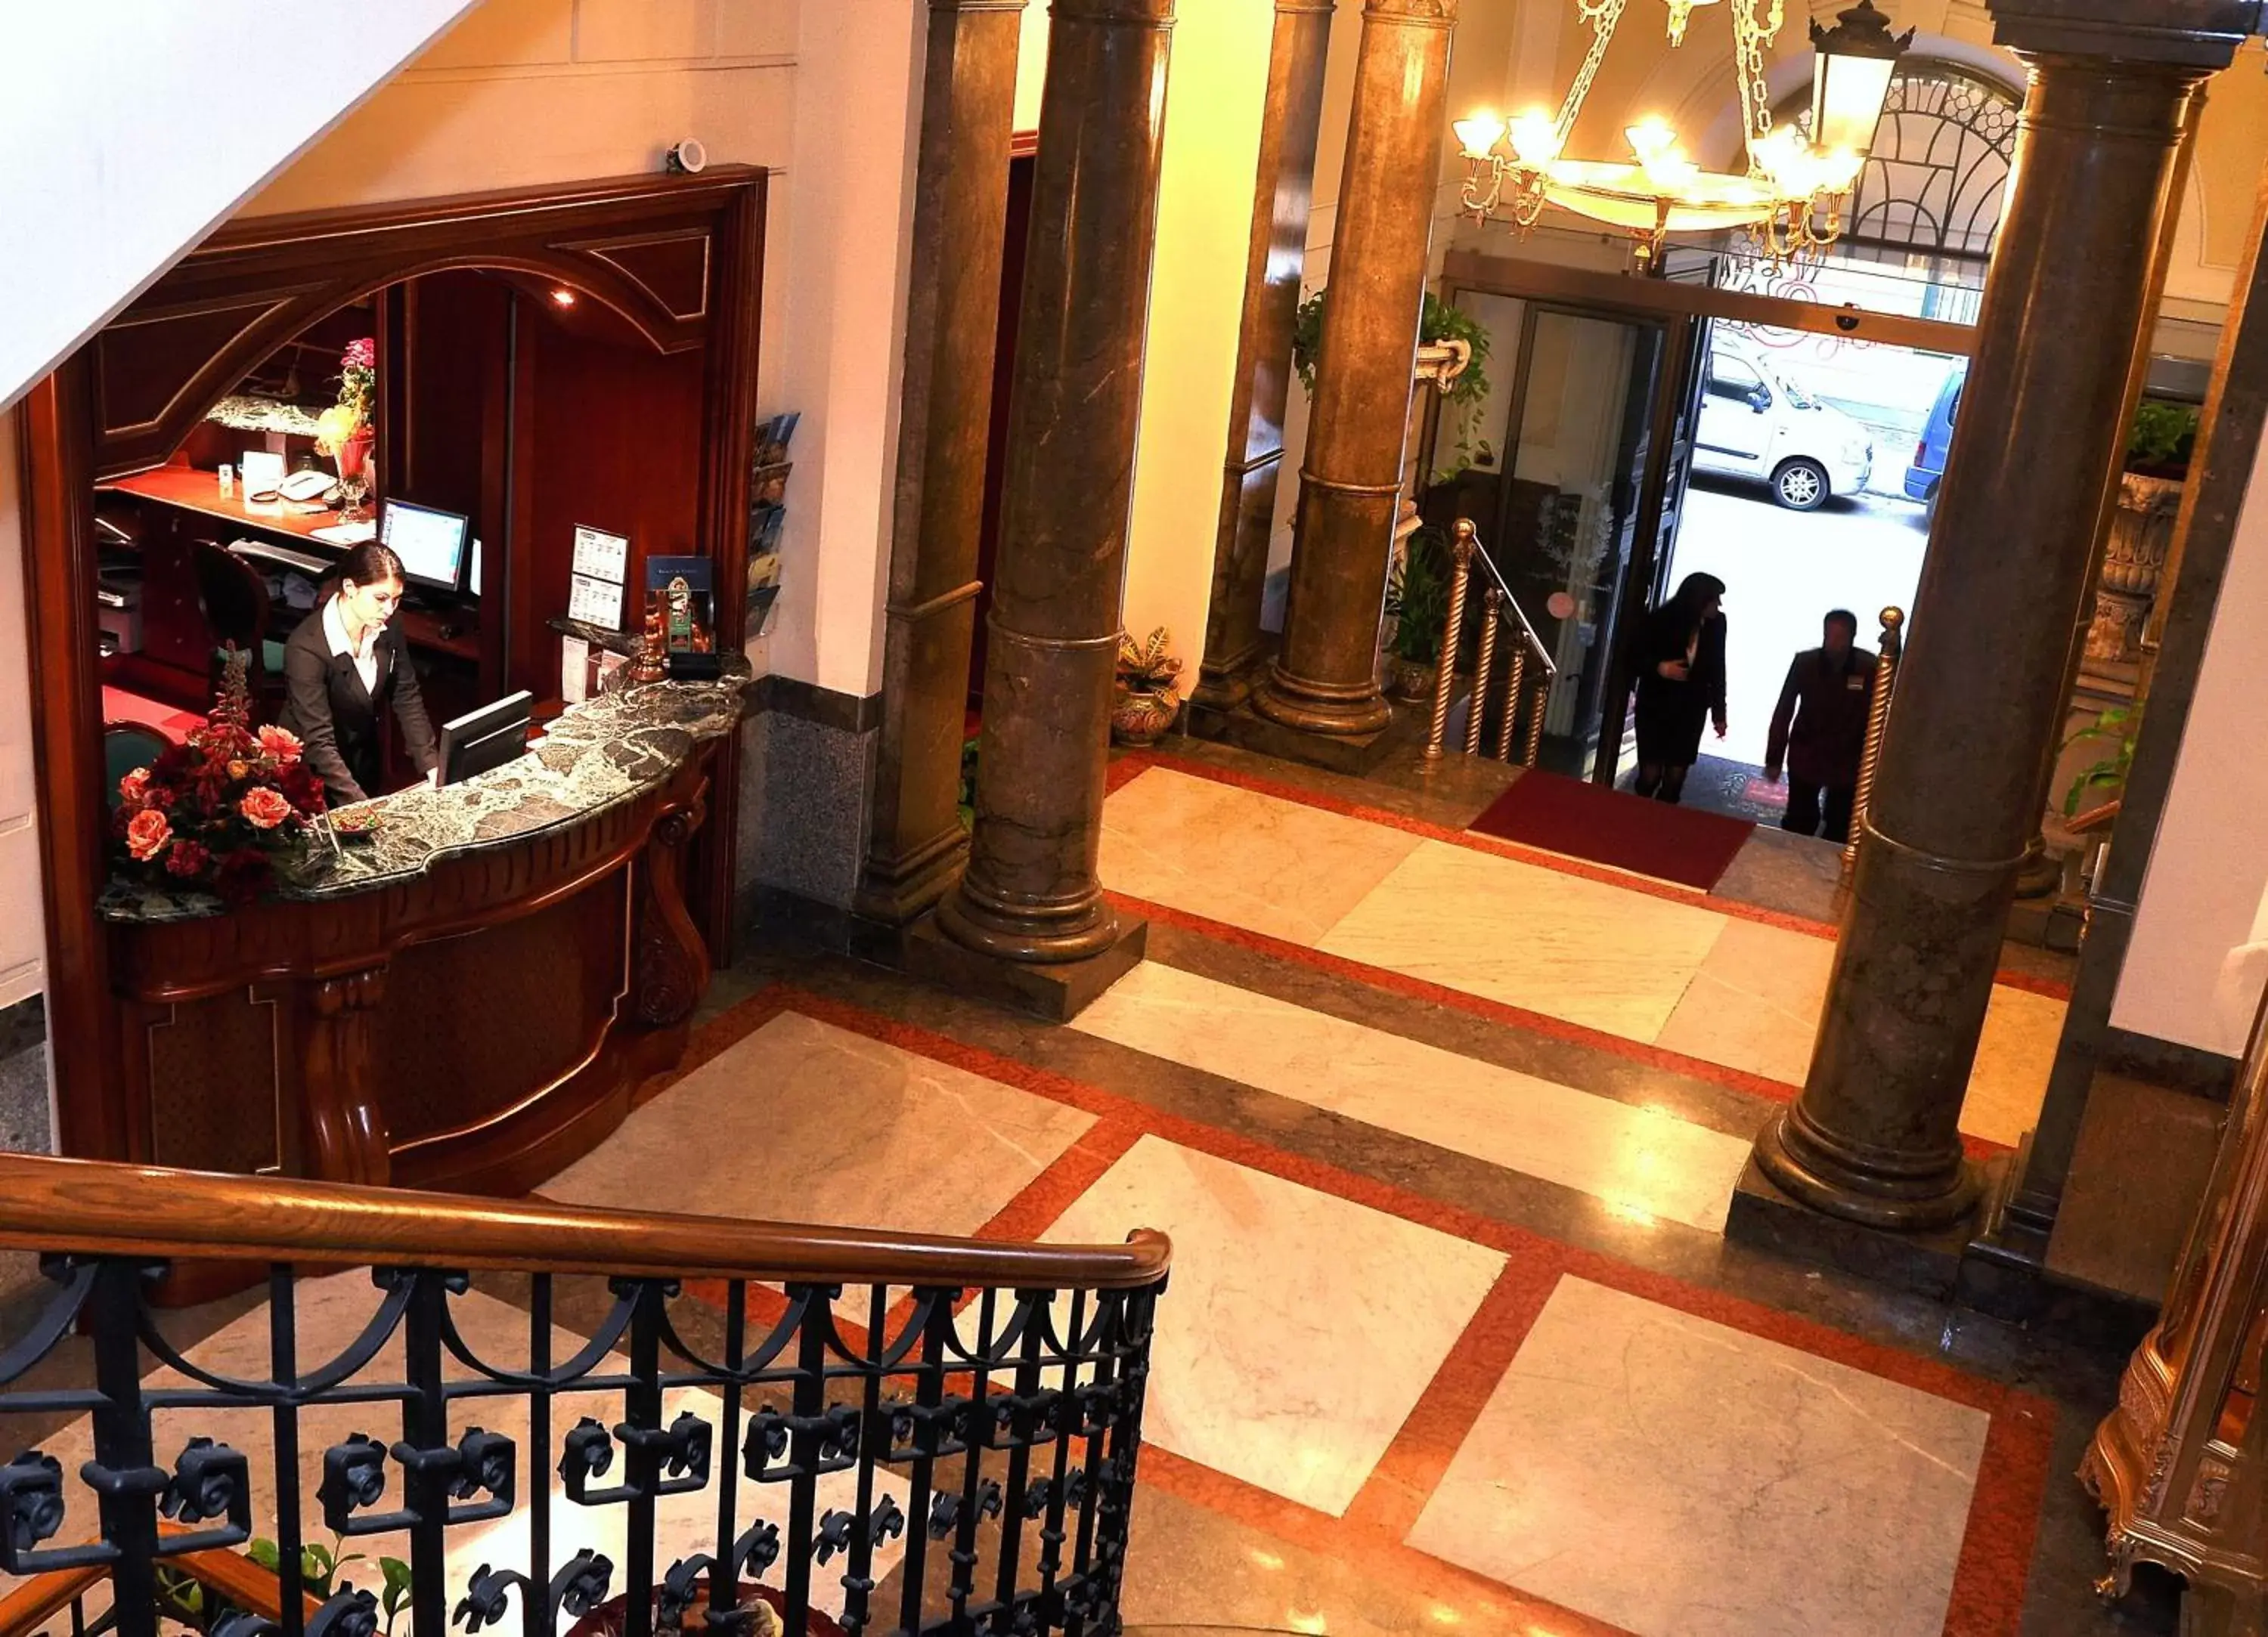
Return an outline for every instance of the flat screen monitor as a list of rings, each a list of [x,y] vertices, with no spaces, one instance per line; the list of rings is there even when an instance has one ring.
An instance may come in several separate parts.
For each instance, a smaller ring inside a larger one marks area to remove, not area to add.
[[[469,520],[465,516],[405,502],[388,500],[383,504],[379,538],[401,558],[406,580],[416,585],[453,591],[458,588],[463,572],[469,534]]]
[[[526,751],[533,694],[523,690],[443,723],[439,737],[439,752],[442,784],[456,783],[517,759]]]

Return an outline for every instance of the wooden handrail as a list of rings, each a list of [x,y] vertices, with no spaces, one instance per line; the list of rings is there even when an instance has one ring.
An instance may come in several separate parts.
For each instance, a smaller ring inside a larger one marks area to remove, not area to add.
[[[0,1156],[0,1245],[35,1251],[305,1264],[363,1264],[649,1277],[687,1277],[976,1288],[1129,1289],[1157,1283],[1171,1266],[1170,1241],[1144,1229],[1116,1247],[998,1244],[943,1237],[685,1215],[637,1213],[423,1192],[7,1154]]]
[[[99,1564],[55,1570],[27,1577],[0,1599],[0,1637],[24,1637],[107,1577],[108,1566]]]
[[[232,1604],[274,1622],[281,1619],[281,1582],[277,1575],[233,1550],[210,1548],[164,1560],[166,1566],[215,1591]],[[24,1637],[108,1577],[108,1565],[97,1564],[47,1572],[26,1578],[0,1600],[0,1637]],[[304,1617],[311,1620],[321,1607],[321,1599],[303,1593]],[[192,1532],[184,1526],[161,1520],[158,1526],[160,1536],[177,1536]]]

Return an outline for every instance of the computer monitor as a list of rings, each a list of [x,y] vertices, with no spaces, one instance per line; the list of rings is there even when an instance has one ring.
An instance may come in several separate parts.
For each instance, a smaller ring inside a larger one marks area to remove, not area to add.
[[[405,502],[388,500],[383,503],[378,538],[401,560],[405,579],[412,584],[454,592],[460,584],[469,534],[469,519],[462,515]]]
[[[438,738],[442,784],[455,783],[517,759],[526,751],[533,694],[524,689],[444,723]]]

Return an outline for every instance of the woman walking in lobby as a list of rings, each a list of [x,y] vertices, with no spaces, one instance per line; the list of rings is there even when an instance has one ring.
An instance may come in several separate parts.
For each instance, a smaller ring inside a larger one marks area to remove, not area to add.
[[[1672,598],[1647,614],[1638,639],[1636,716],[1638,767],[1634,789],[1639,796],[1676,804],[1698,752],[1704,723],[1712,719],[1719,738],[1726,736],[1726,620],[1719,609],[1726,584],[1712,575],[1697,572],[1685,577]]]

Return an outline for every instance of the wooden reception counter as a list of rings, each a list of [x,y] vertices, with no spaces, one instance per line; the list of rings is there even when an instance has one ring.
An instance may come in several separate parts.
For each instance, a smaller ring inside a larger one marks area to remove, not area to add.
[[[703,819],[709,767],[743,714],[745,663],[719,682],[661,682],[570,708],[521,760],[452,787],[410,789],[371,804],[380,821],[370,839],[333,849],[313,842],[266,901],[232,912],[211,899],[114,884],[104,898],[131,1158],[172,1166],[507,1193],[526,1192],[593,1147],[624,1117],[638,1082],[676,1063],[710,974],[709,955],[681,896],[685,845]]]

